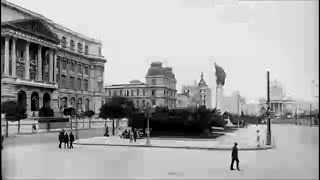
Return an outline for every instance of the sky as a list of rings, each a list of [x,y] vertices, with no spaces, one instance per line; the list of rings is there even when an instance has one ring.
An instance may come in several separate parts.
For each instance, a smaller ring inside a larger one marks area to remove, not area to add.
[[[214,62],[226,70],[226,81],[223,92],[227,95],[237,90],[249,101],[255,101],[260,97],[266,97],[266,71],[270,70],[271,80],[279,80],[286,89],[287,94],[294,98],[315,101],[312,85],[312,79],[319,83],[319,43],[318,36],[319,26],[318,22],[319,2],[315,0],[262,1],[254,0],[241,1],[233,0],[92,0],[56,0],[52,1],[36,0],[9,0],[13,3],[43,15],[59,24],[66,26],[70,29],[85,35],[102,40],[103,44],[102,52],[107,60],[105,71],[105,85],[120,83],[127,83],[131,80],[136,79],[144,82],[146,73],[152,61],[161,60],[165,66],[171,66],[176,76],[178,93],[184,84],[193,84],[195,80],[199,81],[202,71],[209,87],[215,89],[215,75]]]

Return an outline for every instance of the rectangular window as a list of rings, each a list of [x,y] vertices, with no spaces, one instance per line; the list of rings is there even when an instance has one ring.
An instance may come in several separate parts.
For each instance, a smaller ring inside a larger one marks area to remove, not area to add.
[[[120,90],[120,96],[122,96],[123,92],[122,94],[122,90]]]
[[[166,90],[164,90],[164,96],[166,96]]]
[[[84,90],[87,91],[88,91],[88,80],[86,78],[84,81]]]
[[[70,70],[71,72],[75,72],[75,63],[74,62],[70,62],[69,64]]]
[[[142,100],[142,107],[145,107],[145,100]]]
[[[134,96],[134,90],[131,90],[131,96]]]
[[[69,79],[68,88],[70,89],[74,89],[74,77],[70,77]]]
[[[145,96],[145,89],[143,89],[143,96]]]
[[[61,76],[61,84],[59,84],[62,88],[66,88],[66,84],[67,84],[66,80],[66,76]]]
[[[139,89],[137,89],[137,96],[139,96]]]
[[[156,95],[156,91],[154,90],[152,90],[152,96],[155,96]]]
[[[204,106],[206,102],[204,99],[203,103],[204,101]]]
[[[85,74],[88,75],[89,73],[89,68],[87,67],[85,67]]]
[[[204,100],[206,97],[206,95],[204,95]]]
[[[81,64],[77,64],[77,73],[82,73],[81,68]]]
[[[81,80],[82,79],[78,78],[76,84],[76,88],[77,90],[81,90]]]
[[[67,63],[64,59],[62,62],[62,69],[65,70],[67,69]]]
[[[156,79],[152,79],[152,85],[156,85],[157,81],[156,83]]]

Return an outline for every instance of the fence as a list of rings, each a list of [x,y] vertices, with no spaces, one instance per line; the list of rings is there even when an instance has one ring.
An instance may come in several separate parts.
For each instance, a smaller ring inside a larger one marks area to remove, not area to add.
[[[20,132],[18,132],[18,122],[14,122],[8,121],[8,135],[10,136],[20,134],[31,134],[32,132],[32,127],[34,123],[36,125],[37,133],[46,132],[56,132],[62,130],[60,129],[49,129],[49,131],[46,129],[39,129],[39,124],[37,120],[29,119],[25,119],[20,121]],[[89,118],[85,118],[81,119],[78,119],[78,129],[81,130],[85,130],[91,128],[100,128],[105,127],[106,124],[109,128],[112,127],[112,120],[94,119],[93,117],[91,121]],[[74,118],[72,118],[65,129],[70,129],[71,124],[72,122],[72,129],[75,129],[76,125],[76,122]],[[6,131],[6,121],[2,119],[1,123],[2,133],[4,135]],[[119,123],[119,127],[127,127],[127,121],[126,119],[122,119]],[[117,124],[115,119],[114,124],[117,128]]]

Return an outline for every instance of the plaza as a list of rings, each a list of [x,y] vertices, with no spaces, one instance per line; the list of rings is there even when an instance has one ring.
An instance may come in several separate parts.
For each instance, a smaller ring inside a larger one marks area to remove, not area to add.
[[[91,146],[75,145],[75,149],[59,149],[58,144],[57,133],[28,135],[17,136],[6,139],[5,147],[2,151],[2,170],[4,179],[15,179],[19,178],[30,179],[123,179],[155,178],[172,179],[174,178],[197,179],[268,179],[273,178],[280,179],[317,179],[319,174],[318,168],[319,164],[318,159],[318,151],[319,131],[318,127],[313,127],[286,125],[272,125],[272,132],[275,139],[276,147],[270,150],[252,151],[239,151],[240,165],[241,171],[229,171],[231,151],[217,151],[157,148],[115,147],[109,146]],[[79,132],[80,138],[86,138],[100,136],[103,130],[91,130],[91,132]]]

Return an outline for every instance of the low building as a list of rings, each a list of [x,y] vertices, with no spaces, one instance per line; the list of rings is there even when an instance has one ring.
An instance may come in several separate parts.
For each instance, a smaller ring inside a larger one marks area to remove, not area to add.
[[[149,100],[152,105],[162,107],[167,107],[171,109],[176,107],[176,82],[175,75],[172,71],[172,67],[162,67],[162,62],[153,62],[147,72],[146,77],[146,84],[136,80],[132,81],[128,84],[116,84],[109,86],[105,86],[105,96],[109,98],[113,96],[125,96],[133,100],[136,106],[140,108],[145,106],[146,102]]]
[[[200,105],[204,105],[208,108],[212,108],[212,104],[211,99],[212,99],[211,94],[211,90],[205,82],[203,73],[202,72],[200,82],[198,84],[195,80],[195,84],[193,85],[187,85],[183,86],[182,91],[182,93],[186,93],[188,94],[190,99],[191,99],[189,103],[190,103],[189,106],[196,105],[196,106]],[[181,96],[182,98],[184,97],[182,96]]]

